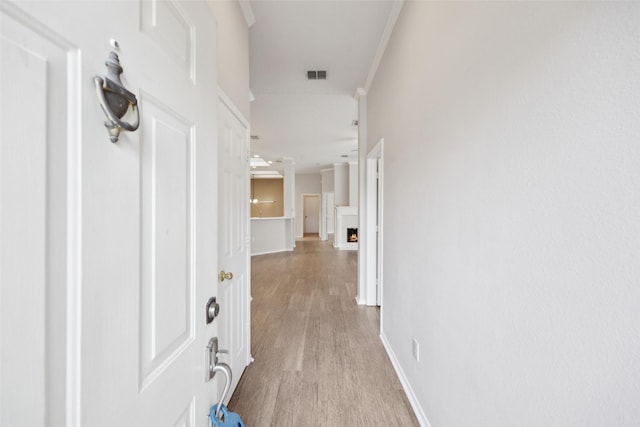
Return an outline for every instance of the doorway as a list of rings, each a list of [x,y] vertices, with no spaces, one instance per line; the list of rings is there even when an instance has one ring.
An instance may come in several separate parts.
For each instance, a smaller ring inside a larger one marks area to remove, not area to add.
[[[319,237],[320,225],[320,194],[303,194],[303,237]]]
[[[381,139],[367,156],[366,173],[366,190],[367,194],[366,201],[366,254],[366,304],[380,306],[382,302],[383,270],[383,218],[383,139]]]

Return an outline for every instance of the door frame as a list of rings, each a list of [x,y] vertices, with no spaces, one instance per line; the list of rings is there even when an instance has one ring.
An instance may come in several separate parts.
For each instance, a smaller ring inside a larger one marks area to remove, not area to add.
[[[302,227],[302,237],[304,237],[305,231],[305,206],[304,202],[306,197],[316,197],[318,200],[318,234],[320,237],[321,227],[322,203],[322,198],[320,193],[301,193]]]
[[[322,192],[321,206],[320,233],[320,239],[324,241],[328,240],[328,234],[335,234],[335,225],[332,233],[328,233],[328,226],[329,218],[335,216],[334,212],[335,210],[335,203],[332,203],[334,206],[329,213],[329,206],[328,202],[330,195],[333,201],[334,196],[334,192]]]
[[[246,252],[245,269],[244,273],[247,280],[248,290],[245,311],[247,313],[245,329],[246,327],[246,341],[245,345],[248,350],[246,366],[253,362],[253,358],[251,350],[251,259],[251,236],[250,209],[247,209],[247,213],[246,217],[242,219],[244,227],[247,231],[245,238],[245,247],[248,248]],[[250,124],[233,102],[226,94],[220,86],[217,86],[218,101],[225,105],[233,115],[242,125],[245,129],[245,147],[247,151],[247,159],[250,159],[250,137]],[[251,181],[251,177],[249,164],[247,163],[245,172],[249,184]],[[232,393],[229,393],[226,398],[225,405],[230,400]],[[246,190],[249,195],[251,190],[248,186]],[[220,259],[217,259],[215,263],[220,264]],[[219,172],[216,180],[220,180]],[[220,252],[217,256],[220,257]]]
[[[378,142],[369,152],[366,159],[366,225],[365,230],[366,238],[363,242],[366,246],[366,293],[365,304],[371,306],[381,306],[383,302],[383,189],[383,174],[384,140],[382,137]],[[378,217],[378,224],[375,223]]]

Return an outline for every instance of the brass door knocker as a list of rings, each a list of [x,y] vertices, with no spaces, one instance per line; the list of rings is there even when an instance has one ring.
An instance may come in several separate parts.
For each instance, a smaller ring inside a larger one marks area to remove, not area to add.
[[[95,85],[98,99],[101,107],[108,119],[104,124],[108,130],[111,142],[117,143],[121,130],[130,131],[136,131],[139,125],[139,111],[136,96],[124,87],[120,79],[123,69],[120,64],[118,55],[112,51],[105,62],[107,69],[107,76],[101,76],[98,75],[93,78]],[[134,123],[128,123],[121,120],[130,107],[135,111],[136,117]]]

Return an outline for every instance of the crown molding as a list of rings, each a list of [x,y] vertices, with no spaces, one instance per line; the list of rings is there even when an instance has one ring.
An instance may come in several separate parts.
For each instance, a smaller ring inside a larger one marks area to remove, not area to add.
[[[250,128],[248,120],[244,116],[233,102],[230,97],[228,97],[222,88],[218,85],[217,90],[218,97],[221,102],[226,105],[229,110],[239,121],[247,130]],[[249,136],[246,137],[249,138]]]
[[[369,71],[364,87],[365,94],[368,92],[375,77],[379,65],[387,46],[389,40],[391,36],[397,20],[404,3],[404,0],[395,0],[388,17],[387,22]]]
[[[254,25],[256,21],[249,0],[238,0],[239,5],[243,13],[248,28],[250,28]]]

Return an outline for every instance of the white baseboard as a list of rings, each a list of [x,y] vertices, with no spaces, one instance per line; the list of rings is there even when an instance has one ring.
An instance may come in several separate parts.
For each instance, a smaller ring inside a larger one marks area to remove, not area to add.
[[[380,338],[390,359],[398,377],[410,403],[416,417],[421,427],[430,427],[430,424],[411,387],[389,343],[383,333],[381,331]]]
[[[252,253],[251,256],[261,255],[277,253],[294,251],[293,250],[293,248],[289,248],[291,249],[282,249],[270,251],[260,252],[256,253]]]

